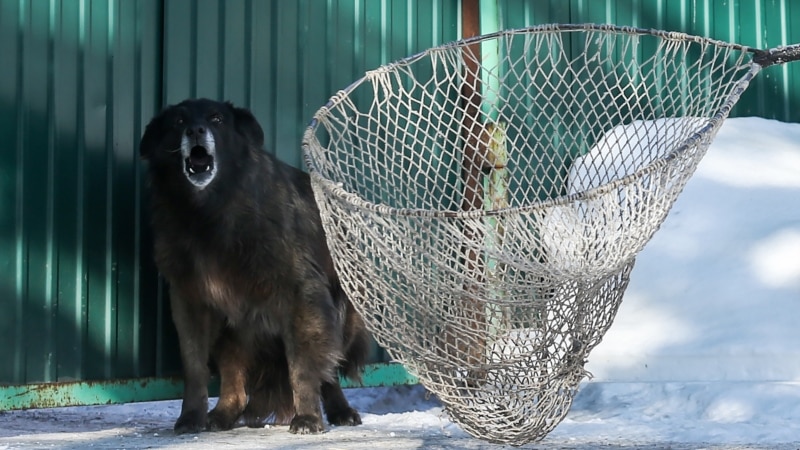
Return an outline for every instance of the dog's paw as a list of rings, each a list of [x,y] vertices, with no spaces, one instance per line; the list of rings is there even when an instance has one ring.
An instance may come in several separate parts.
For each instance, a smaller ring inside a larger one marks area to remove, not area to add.
[[[232,429],[238,417],[234,414],[216,408],[209,412],[206,425],[206,430],[211,431],[224,431]]]
[[[321,418],[310,415],[297,415],[292,420],[290,424],[289,431],[295,434],[312,434],[324,431],[324,427]]]
[[[177,434],[198,433],[206,429],[206,424],[207,412],[200,410],[194,411],[186,411],[181,414],[174,426],[174,432]]]
[[[356,410],[351,408],[348,408],[340,411],[330,412],[327,415],[328,420],[331,425],[338,426],[354,426],[362,424],[362,422],[359,414]]]

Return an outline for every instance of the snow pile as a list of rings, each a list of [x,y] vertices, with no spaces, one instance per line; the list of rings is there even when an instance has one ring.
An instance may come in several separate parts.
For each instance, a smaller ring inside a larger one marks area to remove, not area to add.
[[[587,368],[601,381],[800,381],[800,335],[792,331],[800,317],[800,142],[800,126],[755,118],[739,118],[726,121],[706,156],[661,228],[639,256],[617,318],[604,340],[594,351]]]
[[[667,213],[684,180],[690,176],[700,154],[695,146],[687,146],[671,168],[657,169],[658,176],[640,173],[620,186],[602,194],[590,191],[633,175],[672,154],[710,123],[708,119],[687,117],[636,121],[609,129],[584,155],[577,157],[570,167],[567,183],[567,195],[588,193],[588,198],[550,208],[546,213],[540,232],[548,257],[548,265],[559,272],[578,278],[605,274],[611,268],[618,268],[631,259],[650,239]]]

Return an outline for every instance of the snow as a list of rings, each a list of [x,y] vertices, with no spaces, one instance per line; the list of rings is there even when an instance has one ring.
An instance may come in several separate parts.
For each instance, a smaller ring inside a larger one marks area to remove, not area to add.
[[[800,334],[796,331],[800,313],[800,124],[788,124],[756,118],[727,119],[703,162],[660,230],[638,258],[622,306],[610,331],[590,356],[587,368],[595,377],[584,382],[566,419],[542,442],[525,447],[578,449],[613,448],[800,449]],[[345,394],[362,413],[363,425],[356,427],[331,427],[325,433],[313,436],[293,436],[282,425],[258,430],[239,428],[228,432],[175,436],[170,429],[180,410],[180,401],[0,412],[0,450],[15,448],[297,448],[320,449],[393,448],[500,448],[470,437],[449,420],[440,403],[419,385],[390,388],[348,389]]]
[[[586,154],[575,159],[570,168],[568,185],[569,193],[573,194],[598,187],[604,184],[630,175],[643,168],[654,160],[663,157],[673,149],[672,143],[683,141],[697,130],[711,122],[707,119],[691,117],[663,118],[645,121],[639,120],[617,126],[606,132]]]
[[[641,174],[636,178],[606,193],[595,193],[583,201],[552,206],[544,216],[542,225],[538,231],[548,256],[548,268],[561,274],[581,278],[607,275],[608,267],[620,267],[633,257],[649,240],[667,211],[665,206],[677,193],[677,188],[658,191],[653,188],[652,175]],[[583,155],[576,158],[570,166],[566,188],[569,195],[583,193],[634,174],[672,151],[676,142],[683,142],[698,130],[712,124],[709,119],[692,117],[639,120],[615,126],[609,130]],[[648,212],[653,214],[641,214],[642,205],[650,205]],[[506,237],[515,228],[506,226]]]

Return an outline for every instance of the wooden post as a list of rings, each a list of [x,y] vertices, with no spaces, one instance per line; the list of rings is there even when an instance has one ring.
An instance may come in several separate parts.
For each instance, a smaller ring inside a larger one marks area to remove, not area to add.
[[[482,256],[476,249],[483,238],[481,227],[477,225],[464,227],[465,240],[470,244],[462,247],[463,267],[467,278],[464,284],[464,294],[459,303],[454,305],[453,315],[458,322],[449,325],[445,340],[447,346],[455,349],[458,355],[465,358],[466,374],[465,384],[469,386],[477,385],[486,375],[479,367],[484,363],[486,343],[486,316],[478,287],[484,280]],[[480,118],[481,96],[480,72],[481,68],[481,44],[475,44],[463,48],[462,52],[464,65],[463,83],[461,87],[461,105],[464,112],[461,133],[464,144],[462,166],[462,178],[464,189],[461,207],[464,211],[481,210],[483,205],[482,172],[485,160],[485,149],[482,145],[483,125]],[[462,0],[462,38],[474,37],[480,34],[479,0]]]
[[[474,210],[482,208],[481,179],[484,158],[481,149],[481,135],[482,125],[480,120],[481,94],[481,81],[480,77],[481,61],[481,44],[474,44],[463,48],[464,74],[464,81],[461,87],[461,102],[464,113],[462,128],[461,132],[465,147],[462,165],[462,178],[464,182],[464,195],[462,201],[462,210]],[[479,0],[462,0],[462,38],[470,38],[480,34]],[[468,261],[477,259],[468,255]]]

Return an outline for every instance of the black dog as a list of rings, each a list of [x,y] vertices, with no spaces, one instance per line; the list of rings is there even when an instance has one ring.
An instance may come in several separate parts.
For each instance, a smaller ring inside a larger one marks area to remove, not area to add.
[[[258,426],[268,417],[290,422],[291,433],[314,433],[324,430],[319,399],[331,425],[360,425],[360,415],[349,405],[338,383],[337,372],[358,380],[368,349],[368,338],[362,321],[341,289],[324,237],[308,174],[282,163],[263,150],[263,130],[249,111],[229,104],[200,98],[166,108],[147,125],[140,147],[142,158],[148,161],[156,264],[169,283],[173,321],[178,331],[185,381],[182,411],[175,425],[176,433],[231,429],[242,414],[249,426]],[[222,380],[218,405],[208,414],[209,362],[215,364]]]

